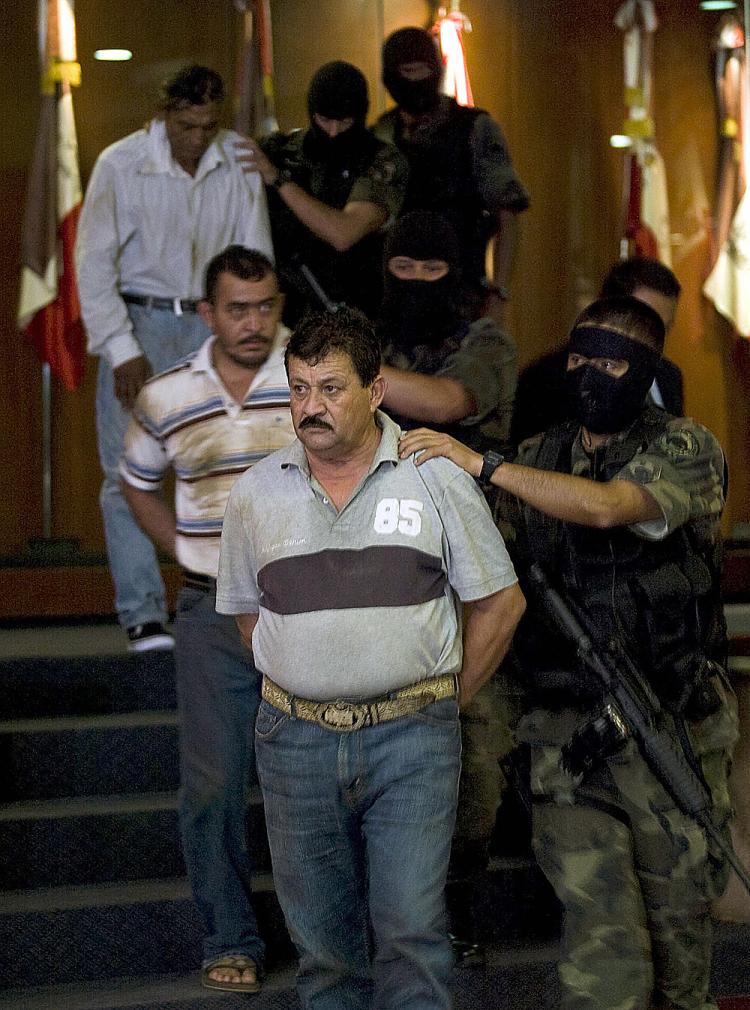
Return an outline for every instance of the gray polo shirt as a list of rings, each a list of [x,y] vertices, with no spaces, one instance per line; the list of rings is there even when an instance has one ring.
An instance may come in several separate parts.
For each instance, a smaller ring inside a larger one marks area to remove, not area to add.
[[[259,461],[233,485],[224,519],[216,607],[221,614],[259,613],[252,639],[256,666],[289,692],[313,700],[372,697],[432,676],[459,671],[462,659],[460,602],[481,599],[517,582],[503,541],[475,482],[450,461],[438,458],[419,467],[398,457],[399,427],[380,412],[376,414],[383,435],[369,471],[338,514],[310,472],[303,446],[299,440]]]

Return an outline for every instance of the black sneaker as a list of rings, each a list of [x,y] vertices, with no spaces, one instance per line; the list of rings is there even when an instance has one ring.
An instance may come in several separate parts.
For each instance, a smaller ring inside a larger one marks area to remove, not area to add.
[[[172,650],[175,644],[173,637],[166,632],[162,624],[157,622],[150,622],[145,624],[140,624],[127,629],[128,645],[128,652],[141,652],[153,650]]]

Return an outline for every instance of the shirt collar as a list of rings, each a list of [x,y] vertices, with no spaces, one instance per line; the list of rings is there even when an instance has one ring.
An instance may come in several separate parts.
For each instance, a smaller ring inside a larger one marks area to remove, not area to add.
[[[162,119],[154,118],[147,127],[148,140],[146,153],[139,167],[141,174],[165,174],[177,177],[187,177],[196,181],[227,160],[222,143],[224,131],[220,130],[216,137],[202,157],[195,176],[191,177],[181,166],[174,161],[166,132],[166,126]]]
[[[212,348],[216,338],[214,333],[200,346],[191,359],[191,370],[197,372],[209,372],[214,370],[212,358]],[[268,358],[259,371],[264,367],[273,354],[285,346],[290,336],[290,331],[286,326],[280,323],[277,327],[275,338]]]

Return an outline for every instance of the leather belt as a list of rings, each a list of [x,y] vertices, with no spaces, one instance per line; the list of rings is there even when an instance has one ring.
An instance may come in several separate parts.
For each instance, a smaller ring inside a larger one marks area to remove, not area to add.
[[[193,572],[189,570],[183,569],[183,585],[208,593],[216,590],[216,579],[204,574]]]
[[[457,696],[457,682],[454,674],[446,674],[423,680],[380,697],[359,702],[340,700],[317,702],[291,695],[264,675],[262,685],[262,696],[269,704],[295,718],[316,723],[324,728],[338,732],[350,732],[386,721],[413,714],[437,701]]]
[[[121,293],[122,300],[128,304],[133,304],[149,308],[173,311],[175,315],[180,316],[185,313],[197,313],[199,300],[149,296],[126,293]]]

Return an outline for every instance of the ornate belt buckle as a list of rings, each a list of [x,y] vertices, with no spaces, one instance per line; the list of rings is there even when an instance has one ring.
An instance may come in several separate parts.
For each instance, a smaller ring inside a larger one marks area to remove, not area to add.
[[[350,732],[360,729],[366,722],[368,711],[366,705],[357,705],[345,702],[338,701],[319,705],[316,714],[316,722],[324,728],[340,732]]]

